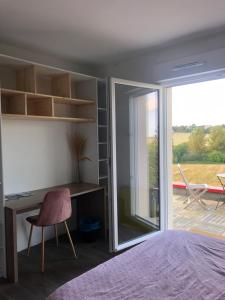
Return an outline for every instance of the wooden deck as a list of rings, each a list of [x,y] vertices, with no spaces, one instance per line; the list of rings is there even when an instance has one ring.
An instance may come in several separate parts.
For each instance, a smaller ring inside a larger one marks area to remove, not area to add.
[[[184,205],[185,195],[181,195],[173,194],[173,229],[179,229],[186,230],[204,234],[210,236],[219,237],[225,239],[225,205],[222,206],[215,210],[217,202],[214,200],[204,200],[207,205],[207,210],[202,209],[198,204],[194,204],[184,210],[185,204]]]

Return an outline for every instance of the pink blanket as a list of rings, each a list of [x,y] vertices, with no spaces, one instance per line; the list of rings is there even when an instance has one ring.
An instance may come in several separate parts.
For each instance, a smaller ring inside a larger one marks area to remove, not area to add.
[[[147,241],[104,263],[58,288],[54,293],[49,296],[48,300],[88,300],[102,300],[127,299],[178,300],[198,300],[202,299],[207,300],[220,300],[225,299],[225,241],[206,237],[191,233],[180,231],[167,231],[163,233],[156,234]]]

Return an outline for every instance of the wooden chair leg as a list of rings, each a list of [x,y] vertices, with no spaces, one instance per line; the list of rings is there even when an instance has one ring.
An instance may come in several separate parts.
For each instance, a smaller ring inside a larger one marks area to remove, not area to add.
[[[70,235],[69,229],[68,228],[66,220],[64,223],[68,237],[72,248],[73,253],[75,258],[77,258],[77,257],[73,243],[72,239]]]
[[[29,256],[30,252],[30,247],[31,241],[33,229],[33,226],[35,225],[31,224],[30,230],[28,243],[27,256]]]
[[[56,245],[58,249],[59,246],[58,235],[58,231],[57,224],[54,224],[55,235],[56,241]]]
[[[41,253],[41,272],[44,272],[45,254],[45,248],[44,233],[44,227],[42,227],[42,238]]]

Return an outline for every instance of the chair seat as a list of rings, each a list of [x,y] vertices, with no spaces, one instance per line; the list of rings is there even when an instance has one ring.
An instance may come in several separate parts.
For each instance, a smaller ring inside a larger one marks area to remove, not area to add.
[[[189,189],[208,189],[208,185],[206,184],[189,184]]]
[[[34,225],[36,225],[38,219],[38,215],[33,215],[35,216],[30,216],[25,219],[30,223]]]

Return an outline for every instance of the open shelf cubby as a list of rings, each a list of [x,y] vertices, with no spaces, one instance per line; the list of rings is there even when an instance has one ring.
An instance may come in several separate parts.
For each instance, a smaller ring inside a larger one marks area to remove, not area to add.
[[[20,93],[15,91],[6,90],[1,93],[1,112],[4,114],[26,115],[26,96],[24,93]]]
[[[60,98],[54,98],[50,96],[45,95],[5,89],[1,89],[1,112],[4,117],[13,118],[25,119],[48,120],[56,120],[73,122],[84,123],[95,122],[95,110],[94,101],[80,100],[75,100]]]
[[[50,97],[42,97],[38,95],[27,95],[27,115],[40,116],[49,116],[49,117],[53,116],[53,107],[52,98]]]
[[[16,63],[8,62],[1,65],[0,63],[0,77],[1,87],[3,88],[12,90],[17,91],[32,92],[36,92],[35,66],[33,65],[24,65],[20,63]]]
[[[101,186],[105,186],[107,189],[108,185],[108,179],[106,176],[105,178],[101,178],[99,179],[99,183]]]
[[[54,98],[54,116],[56,117],[60,117],[79,118],[86,119],[90,121],[94,121],[95,119],[95,106],[93,106],[94,102],[93,101],[81,100],[66,100]]]
[[[68,73],[58,73],[56,72],[54,73],[47,70],[38,70],[36,74],[36,89],[37,93],[42,94],[62,97],[71,98],[71,81],[70,74]]]
[[[104,178],[108,176],[108,164],[107,160],[105,161],[99,161],[99,178]]]
[[[98,119],[99,125],[107,125],[107,111],[105,110],[98,110]]]
[[[107,93],[106,89],[106,85],[105,81],[99,81],[98,84],[98,105],[99,109],[103,109],[107,110],[106,93]]]
[[[33,63],[26,61],[2,55],[0,55],[1,108],[2,116],[10,118],[44,120],[56,120],[83,123],[95,122],[97,118],[96,114],[97,110],[96,106],[97,102],[97,79],[89,76],[56,68]]]
[[[99,144],[99,160],[103,159],[107,159],[107,143],[103,143],[105,144]]]
[[[99,139],[99,143],[103,143],[106,142],[107,144],[107,127],[99,127],[98,130]]]
[[[72,78],[71,83],[71,98],[76,99],[91,100],[96,102],[97,95],[96,94],[96,79],[78,78],[74,77],[76,78]]]
[[[31,65],[26,67],[20,68],[16,70],[16,89],[22,91],[30,92],[35,93],[36,91],[36,75],[35,66]]]

